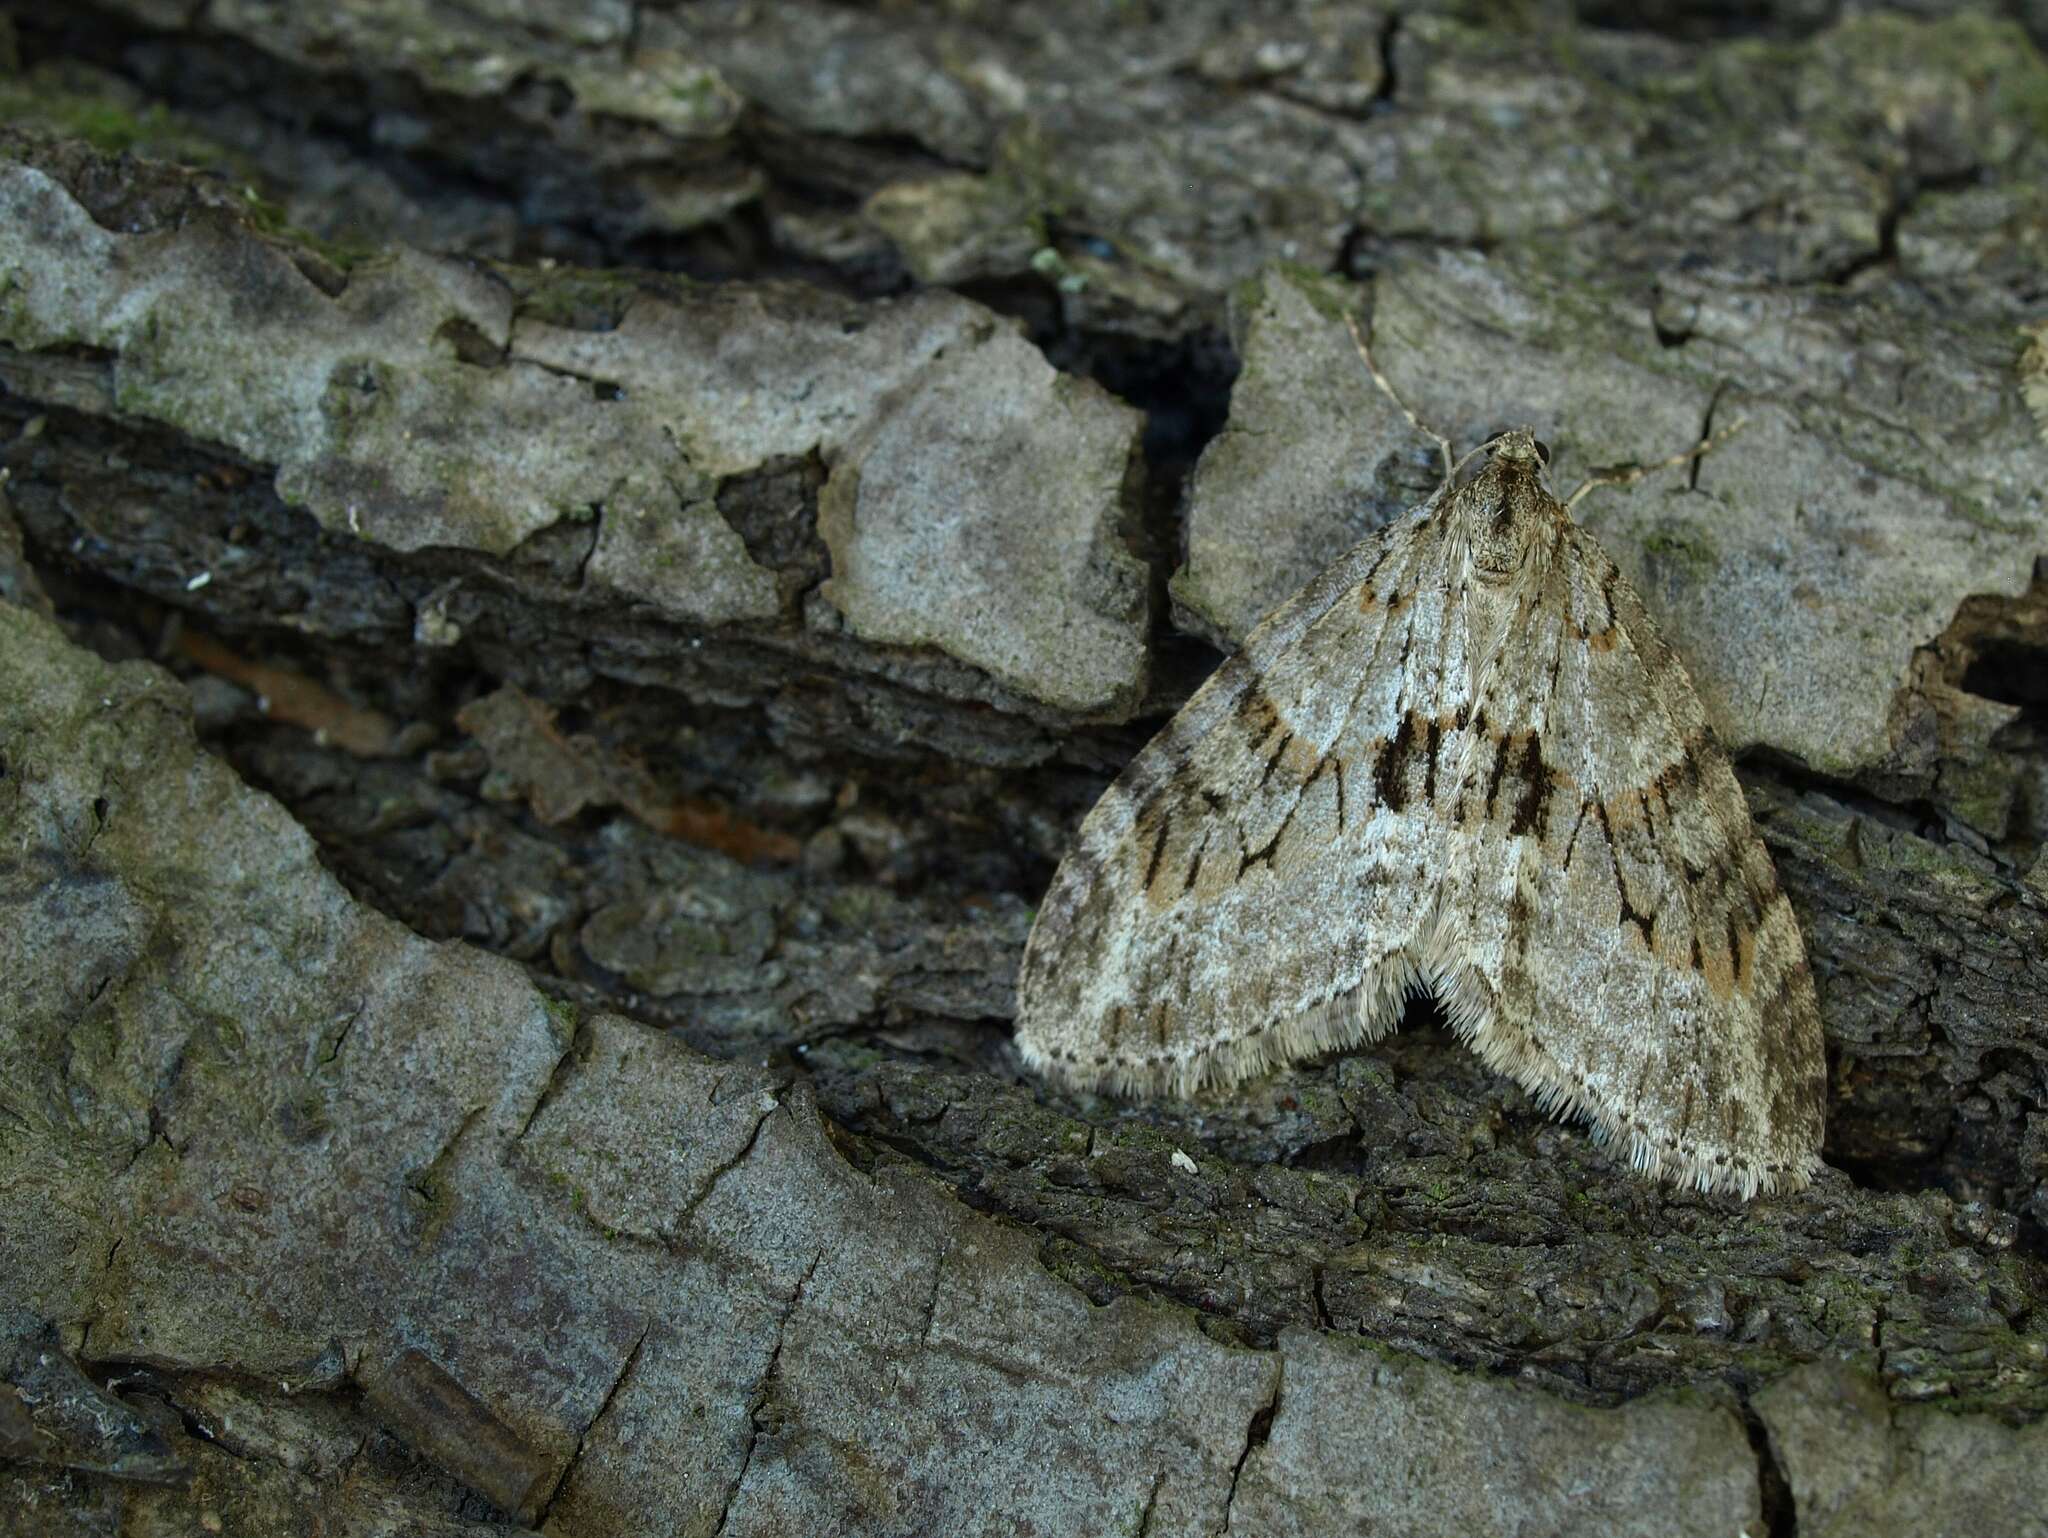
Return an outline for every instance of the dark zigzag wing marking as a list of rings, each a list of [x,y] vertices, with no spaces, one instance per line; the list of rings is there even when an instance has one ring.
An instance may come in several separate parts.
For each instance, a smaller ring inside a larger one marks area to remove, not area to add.
[[[1427,976],[1480,1054],[1552,1104],[1579,1108],[1647,1168],[1742,1193],[1805,1182],[1815,1162],[1824,1088],[1811,983],[1796,925],[1685,675],[1614,564],[1529,477],[1530,444],[1509,439],[1482,494],[1450,496],[1450,531],[1426,540],[1431,511],[1327,571],[1263,627],[1132,766],[1088,819],[1032,934],[1020,983],[1020,1038],[1027,1060],[1082,1082],[1182,1092],[1377,1033],[1406,984]],[[1138,1018],[1151,1026],[1145,1051],[1124,1041]]]
[[[1726,757],[1715,743],[1689,681],[1630,586],[1589,535],[1573,526],[1560,547],[1547,609],[1560,615],[1551,652],[1539,647],[1519,675],[1543,680],[1489,707],[1540,719],[1549,771],[1548,801],[1577,803],[1570,823],[1553,816],[1547,839],[1501,837],[1494,870],[1510,864],[1522,899],[1504,910],[1512,927],[1486,977],[1510,1036],[1520,1028],[1567,1092],[1646,1163],[1742,1192],[1804,1182],[1817,1154],[1825,1089],[1817,1011],[1799,932]]]
[[[1290,646],[1345,593],[1378,577],[1391,566],[1397,569],[1414,524],[1391,525],[1378,539],[1362,541],[1256,629],[1240,652],[1225,660],[1163,729],[1128,763],[1087,816],[1040,905],[1020,972],[1020,985],[1052,986],[1049,959],[1055,942],[1082,928],[1082,909],[1091,897],[1100,901],[1109,897],[1103,881],[1108,861],[1119,857],[1140,813],[1160,804],[1160,797],[1213,731],[1248,708],[1264,666]],[[1223,810],[1223,796],[1211,792],[1204,806],[1192,809],[1198,817]]]
[[[1374,920],[1377,897],[1403,889],[1382,870],[1381,852],[1351,846],[1389,788],[1398,798],[1423,777],[1419,748],[1431,735],[1415,728],[1396,659],[1419,646],[1413,604],[1447,590],[1441,545],[1427,510],[1358,547],[1269,620],[1131,764],[1087,820],[1037,918],[1020,975],[1019,1041],[1028,1058],[1087,1083],[1114,1072],[1134,1088],[1240,1076],[1260,1051],[1259,1034],[1325,1002],[1374,952],[1359,936],[1305,934],[1301,914],[1325,906],[1332,881],[1356,892],[1354,930]],[[1161,1039],[1143,1052],[1103,1046],[1106,1033],[1141,1000]],[[1345,694],[1327,688],[1332,678],[1358,680]],[[1211,1058],[1224,1047],[1243,1049],[1230,1064]]]

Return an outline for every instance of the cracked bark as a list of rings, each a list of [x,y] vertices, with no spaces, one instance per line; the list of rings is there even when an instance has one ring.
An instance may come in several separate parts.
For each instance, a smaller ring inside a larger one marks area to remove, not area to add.
[[[715,1533],[724,1534],[731,1516],[733,1504],[740,1496],[763,1429],[761,1417],[771,1398],[788,1328],[802,1302],[803,1292],[824,1256],[822,1249],[813,1258],[793,1288],[784,1310],[776,1321],[775,1338],[767,1361],[747,1404],[748,1434],[738,1469],[733,1478],[720,1511]]]
[[[1784,1469],[1770,1443],[1769,1431],[1753,1404],[1745,1400],[1741,1407],[1745,1432],[1756,1458],[1764,1528],[1761,1538],[1795,1538],[1799,1530],[1796,1500]]]
[[[1230,1483],[1222,1505],[1222,1531],[1227,1534],[1233,1531],[1233,1512],[1241,1479],[1246,1465],[1256,1451],[1270,1441],[1274,1418],[1278,1412],[1284,1387],[1284,1366],[1276,1373],[1270,1396],[1254,1412],[1246,1425],[1242,1446],[1231,1472]]]
[[[580,1056],[588,1056],[588,1035],[580,1030],[573,1034],[552,1067],[546,1080],[512,1140],[515,1144],[524,1138],[574,1071]]]
[[[1145,1503],[1140,1513],[1136,1532],[1138,1538],[1146,1538],[1149,1533],[1160,1490],[1164,1482],[1164,1474],[1155,1477],[1147,1495]]]
[[[574,1474],[583,1456],[590,1434],[604,1420],[619,1392],[631,1375],[645,1345],[648,1331],[643,1329],[608,1387],[595,1413],[579,1434],[575,1448],[547,1496],[539,1504],[534,1517],[534,1526],[545,1527],[550,1509]]]
[[[737,1151],[717,1164],[679,1210],[676,1222],[677,1229],[688,1223],[717,1190],[721,1182],[744,1164],[758,1144],[762,1130],[781,1108],[779,1103],[771,1102],[754,1121],[743,1143]]]
[[[928,1344],[943,1281],[950,1245],[946,1245],[938,1251],[933,1262],[931,1283],[924,1302],[918,1340],[921,1349]]]
[[[165,895],[185,877],[135,882],[146,921],[80,932],[96,984],[72,1000],[58,1046],[9,1079],[125,1107],[100,1145],[66,1146],[66,1199],[25,1201],[35,1252],[1,1260],[63,1322],[84,1366],[104,1379],[123,1355],[184,1374],[168,1404],[266,1381],[331,1334],[359,1364],[387,1321],[456,1349],[442,1364],[558,1468],[546,1519],[567,1538],[621,1529],[605,1499],[637,1445],[741,1474],[710,1493],[646,1481],[644,1522],[732,1524],[751,1468],[763,1509],[857,1487],[872,1530],[949,1485],[920,1450],[986,1435],[983,1454],[1035,1440],[917,1416],[950,1396],[1008,1412],[1033,1386],[1119,1384],[1105,1346],[1090,1367],[1033,1360],[1008,1334],[994,1239],[1014,1224],[1040,1262],[1097,1306],[1039,1327],[1043,1350],[1163,1311],[1215,1351],[1185,1381],[1227,1407],[1202,1435],[1047,1444],[1052,1527],[1199,1532],[1342,1476],[1298,1454],[1325,1428],[1216,1376],[1247,1361],[1294,1373],[1312,1340],[1365,1338],[1525,1400],[1608,1416],[1542,1447],[1551,1471],[1679,1391],[1709,1400],[1639,1444],[1636,1467],[1677,1469],[1700,1436],[1775,1534],[1826,1521],[1763,1404],[1789,1364],[1851,1357],[1897,1406],[1928,1401],[2026,1428],[2048,1404],[2038,1360],[2047,1141],[2040,701],[2028,671],[2048,652],[2034,597],[2005,585],[1938,613],[1897,706],[1899,754],[1850,768],[1813,767],[1766,733],[1742,764],[1823,985],[1837,1173],[1811,1199],[1744,1210],[1646,1189],[1540,1116],[1431,1029],[1256,1087],[1231,1106],[1128,1107],[1048,1095],[1021,1077],[1007,1047],[1010,978],[1030,906],[1086,804],[1215,659],[1168,623],[1136,628],[1151,677],[1108,708],[1064,708],[942,647],[873,642],[830,601],[857,574],[852,537],[820,529],[869,439],[778,439],[744,455],[689,435],[707,420],[784,431],[773,386],[707,407],[649,360],[718,356],[776,334],[821,368],[894,311],[877,300],[942,269],[1047,356],[1148,411],[1142,476],[1089,536],[1143,558],[1135,579],[1113,561],[1054,595],[1133,579],[1159,604],[1184,542],[1182,485],[1251,507],[1256,478],[1217,477],[1220,427],[1302,450],[1290,421],[1349,391],[1347,357],[1274,391],[1251,316],[1282,287],[1394,317],[1402,282],[1446,270],[1438,314],[1506,295],[1504,363],[1468,368],[1456,331],[1422,331],[1446,419],[1556,409],[1572,454],[1647,458],[1672,435],[1754,412],[1773,453],[1850,431],[1802,394],[1800,353],[1852,405],[1857,465],[1942,487],[1988,522],[2034,516],[1994,483],[2029,473],[2007,438],[1975,482],[2006,336],[2028,289],[2033,152],[2008,120],[2039,58],[2015,29],[1759,14],[1766,41],[1576,28],[1577,58],[1533,58],[1525,38],[1389,8],[1366,19],[1363,49],[1283,6],[1248,31],[1192,7],[1109,34],[1080,12],[1054,26],[1067,55],[1133,61],[1107,107],[1094,70],[1071,78],[1027,27],[965,38],[945,16],[796,6],[591,10],[586,36],[544,18],[482,51],[515,55],[519,85],[463,73],[479,52],[462,8],[408,11],[432,44],[392,54],[347,5],[272,24],[229,7],[206,31],[144,20],[140,5],[6,6],[50,123],[131,123],[129,143],[226,168],[286,203],[294,222],[346,239],[411,231],[415,244],[478,258],[411,269],[384,300],[438,291],[445,363],[353,315],[324,420],[339,439],[425,378],[454,379],[452,403],[403,419],[415,445],[454,432],[509,463],[548,436],[501,394],[508,372],[584,398],[684,400],[660,451],[707,483],[646,492],[664,526],[709,510],[731,541],[682,563],[744,586],[755,617],[694,619],[605,562],[643,517],[608,480],[575,483],[554,521],[491,550],[382,525],[356,462],[345,515],[151,398],[148,350],[59,338],[0,346],[0,596],[49,594],[72,639],[113,658],[161,658],[189,683],[202,741],[279,798],[357,898],[430,937],[514,956],[579,1027],[569,1049],[510,1006],[471,1027],[493,1044],[520,1030],[529,1103],[418,1147],[393,1129],[435,1219],[381,1228],[385,1187],[341,1173],[300,1206],[292,1151],[397,1104],[497,1105],[488,1074],[361,1091],[365,1074],[413,1059],[359,983],[291,1072],[222,1096],[259,1049],[216,1000],[185,1069],[126,1066],[106,1042],[153,1043],[135,1009],[153,973],[207,949]],[[722,807],[802,850],[787,866],[748,868],[599,803],[543,824],[489,753],[465,743],[457,716],[493,688],[515,685],[675,802]],[[336,304],[361,297],[374,266],[321,253],[242,199],[72,144],[24,156],[162,269],[181,230],[217,243],[212,270],[264,274],[266,251]],[[391,1441],[339,1374],[235,1408],[310,1460],[312,1483],[275,1499],[336,1502],[356,1446],[365,1490],[412,1503],[464,1501],[457,1476]],[[275,720],[246,687],[178,644],[201,624],[246,656],[401,724],[382,757]],[[246,1292],[228,1270],[257,1229],[298,1246],[248,1267],[357,1274],[361,1292],[297,1293],[231,1347],[178,1316],[178,1299]],[[131,835],[124,807],[145,763],[66,801],[46,886],[93,908]],[[633,1100],[632,1040],[596,1024],[609,1009],[726,1061],[745,1093],[774,1093],[761,1113],[717,1092]],[[1253,544],[1301,544],[1304,507],[1332,513],[1327,539],[1355,537],[1362,503],[1414,500],[1384,432],[1346,502],[1288,483],[1294,521]],[[871,1294],[820,1264],[881,1223],[932,1274]],[[1679,526],[1611,520],[1669,598],[1703,558]],[[821,1288],[819,1336],[891,1368],[783,1360],[783,1334],[804,1286]],[[1330,1369],[1364,1414],[1429,1398],[1437,1379]],[[677,1356],[719,1361],[775,1324],[768,1373],[676,1386]],[[889,403],[945,374],[878,366],[842,407],[886,428]],[[1820,602],[1696,616],[1686,641],[1710,648]],[[53,749],[0,738],[0,823]],[[804,1228],[777,1186],[856,1184],[846,1212]],[[1681,487],[1754,515],[1735,463],[1693,462]],[[583,363],[565,357],[654,314],[685,329]],[[833,1370],[879,1387],[861,1426],[829,1424]],[[1061,541],[1042,535],[977,557],[1020,583]],[[779,1364],[791,1373],[789,1437],[765,1440],[758,1417]],[[996,428],[919,441],[921,471],[972,456]],[[0,1128],[30,1147],[57,1123],[0,1093]],[[706,1311],[687,1353],[661,1326],[660,1299]],[[534,1314],[479,1274],[508,1245]],[[681,74],[627,100],[594,93],[706,62],[700,95]],[[1545,1487],[1545,1470],[1469,1469],[1471,1486]],[[746,101],[745,131],[661,113]],[[257,916],[247,955],[312,943]],[[1832,526],[1844,563],[1868,535],[1861,502]],[[1137,142],[1182,192],[1097,149]],[[1957,440],[1956,461],[1882,438],[1896,418],[1910,437]],[[944,343],[951,364],[984,346],[984,311]],[[1387,1514],[1337,1506],[1298,1519],[1305,1532]],[[980,116],[986,81],[1011,81],[1023,107]],[[91,1286],[49,1277],[76,1235]],[[419,1314],[435,1290],[467,1305],[462,1326]],[[75,1214],[118,1208],[138,1233],[106,1235]],[[858,1448],[875,1476],[817,1459],[818,1445]],[[1886,100],[1897,120],[1866,124],[1836,99]],[[1550,376],[1520,369],[1529,314]],[[235,347],[185,377],[238,379]],[[594,1076],[578,1055],[594,1035],[619,1059]],[[1771,438],[1770,408],[1798,405],[1801,431]],[[934,559],[931,592],[976,574]]]

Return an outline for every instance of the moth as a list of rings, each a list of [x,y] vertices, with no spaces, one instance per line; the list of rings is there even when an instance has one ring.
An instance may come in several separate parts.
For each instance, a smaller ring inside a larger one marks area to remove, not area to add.
[[[1279,1065],[1377,1040],[1396,1026],[1411,992],[1433,993],[1458,1036],[1555,1114],[1575,1113],[1646,1174],[1743,1197],[1806,1186],[1819,1166],[1826,1076],[1815,991],[1798,924],[1689,678],[1624,574],[1544,484],[1548,453],[1527,428],[1500,433],[1466,458],[1420,508],[1351,549],[1269,616],[1124,770],[1085,819],[1035,917],[1019,973],[1017,1040],[1027,1066],[1073,1086],[1155,1097],[1229,1087]]]

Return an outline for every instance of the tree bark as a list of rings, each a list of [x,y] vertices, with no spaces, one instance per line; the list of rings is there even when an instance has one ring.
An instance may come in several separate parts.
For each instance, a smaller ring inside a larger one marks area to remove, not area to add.
[[[1773,13],[1735,34],[1687,6],[1642,29],[1476,27],[1424,9],[858,9],[805,5],[187,7],[114,0],[65,12],[0,4],[13,56],[0,154],[0,1494],[0,1531],[254,1531],[312,1515],[341,1530],[616,1532],[1991,1532],[2042,1508],[2048,1268],[2048,446],[2028,404],[2048,63],[2016,23]],[[1798,913],[1820,990],[1829,1057],[1828,1173],[1808,1192],[1746,1204],[1648,1184],[1470,1057],[1423,1002],[1392,1040],[1188,1106],[1065,1095],[1025,1075],[1008,1040],[1016,959],[1054,861],[1101,788],[1265,608],[1432,487],[1432,454],[1358,369],[1347,315],[1422,418],[1465,444],[1509,421],[1538,421],[1558,476],[1663,455],[1740,415],[1728,447],[1582,510],[1685,657]]]

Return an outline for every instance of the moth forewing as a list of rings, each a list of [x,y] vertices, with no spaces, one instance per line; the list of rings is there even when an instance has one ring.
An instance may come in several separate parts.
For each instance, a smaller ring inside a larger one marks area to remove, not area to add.
[[[1078,1087],[1181,1097],[1386,1034],[1413,989],[1434,992],[1458,1034],[1547,1107],[1581,1114],[1646,1173],[1741,1195],[1805,1185],[1818,1165],[1824,1084],[1817,1005],[1796,922],[1688,679],[1619,569],[1546,489],[1534,434],[1523,428],[1491,440],[1481,471],[1347,553],[1273,613],[1132,762],[1086,818],[1034,922],[1019,977],[1018,1043],[1028,1065]]]

